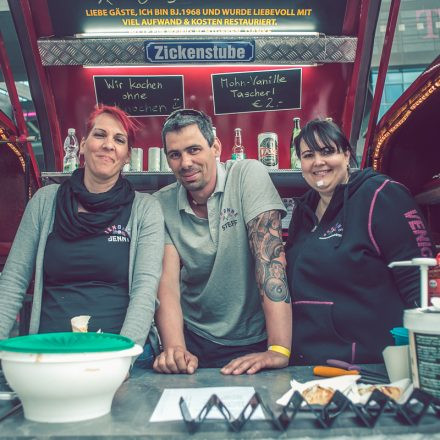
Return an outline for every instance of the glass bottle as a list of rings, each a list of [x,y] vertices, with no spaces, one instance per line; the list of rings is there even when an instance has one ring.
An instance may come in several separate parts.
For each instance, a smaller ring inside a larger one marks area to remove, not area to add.
[[[298,158],[295,147],[294,141],[300,132],[301,128],[300,127],[300,118],[296,117],[294,118],[293,119],[293,127],[290,146],[291,160],[291,168],[294,169],[301,169],[300,159]]]
[[[70,173],[76,170],[79,166],[79,157],[78,159],[79,146],[74,127],[68,129],[68,134],[64,142],[64,149],[65,153],[63,161],[63,172]]]
[[[242,160],[246,158],[244,147],[242,144],[242,139],[241,128],[235,128],[234,131],[234,145],[232,151],[232,160]]]

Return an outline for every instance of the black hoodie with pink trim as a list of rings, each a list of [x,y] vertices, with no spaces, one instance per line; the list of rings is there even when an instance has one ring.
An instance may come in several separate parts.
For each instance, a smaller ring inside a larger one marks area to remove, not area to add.
[[[383,362],[382,351],[385,346],[394,344],[389,331],[394,327],[402,325],[404,308],[414,308],[419,302],[419,272],[417,268],[405,267],[390,269],[386,266],[392,261],[407,260],[420,256],[431,257],[435,254],[433,244],[418,206],[406,188],[402,185],[370,169],[366,169],[352,174],[347,185],[341,184],[336,188],[330,203],[320,223],[314,213],[320,196],[315,190],[310,190],[299,200],[292,217],[286,247],[288,282],[292,298],[293,316],[293,336],[291,364],[306,365],[323,363],[330,358],[359,363]]]

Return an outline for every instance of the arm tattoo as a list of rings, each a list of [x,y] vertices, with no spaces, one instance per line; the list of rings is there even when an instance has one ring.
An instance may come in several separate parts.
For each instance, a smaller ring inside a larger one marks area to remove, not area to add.
[[[285,301],[283,302],[290,303],[290,297],[288,289],[285,269],[286,267],[285,253],[282,241],[281,216],[279,211],[272,210],[264,212],[253,219],[247,224],[248,236],[251,250],[254,256],[256,277],[257,282],[261,295],[266,295],[271,301],[278,302]]]

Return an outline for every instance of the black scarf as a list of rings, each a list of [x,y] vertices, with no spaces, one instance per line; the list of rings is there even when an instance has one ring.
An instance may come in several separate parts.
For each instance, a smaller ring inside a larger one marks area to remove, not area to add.
[[[72,241],[86,236],[90,236],[105,230],[117,217],[127,204],[131,204],[135,194],[131,183],[120,175],[116,183],[109,191],[102,193],[90,193],[86,188],[84,184],[84,169],[80,168],[73,172],[71,178],[62,183],[57,193],[55,218],[54,223],[54,230],[65,240]],[[78,201],[88,212],[78,212]]]

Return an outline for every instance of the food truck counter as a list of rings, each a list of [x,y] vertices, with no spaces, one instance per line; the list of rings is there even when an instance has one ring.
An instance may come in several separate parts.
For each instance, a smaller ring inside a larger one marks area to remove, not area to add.
[[[159,375],[150,370],[134,369],[129,380],[122,385],[116,394],[110,414],[99,418],[83,422],[51,424],[31,422],[24,419],[21,409],[0,422],[0,439],[24,439],[61,438],[65,439],[84,438],[168,438],[175,439],[192,438],[196,439],[255,438],[273,439],[278,438],[348,438],[357,437],[383,439],[393,436],[400,439],[440,439],[440,420],[431,410],[423,417],[418,426],[408,426],[397,421],[393,414],[382,413],[374,428],[362,427],[354,421],[353,413],[346,411],[336,418],[331,428],[325,429],[319,426],[315,417],[309,412],[299,410],[286,431],[276,430],[269,421],[248,421],[240,432],[234,432],[229,428],[224,420],[205,420],[194,434],[189,433],[183,421],[149,422],[164,389],[170,388],[229,387],[253,387],[260,394],[263,401],[278,418],[282,408],[275,403],[289,388],[291,378],[303,382],[313,379],[312,367],[290,367],[283,370],[263,372],[253,376],[222,376],[217,369],[201,369],[191,376],[181,375]],[[381,371],[383,366],[369,366]]]

